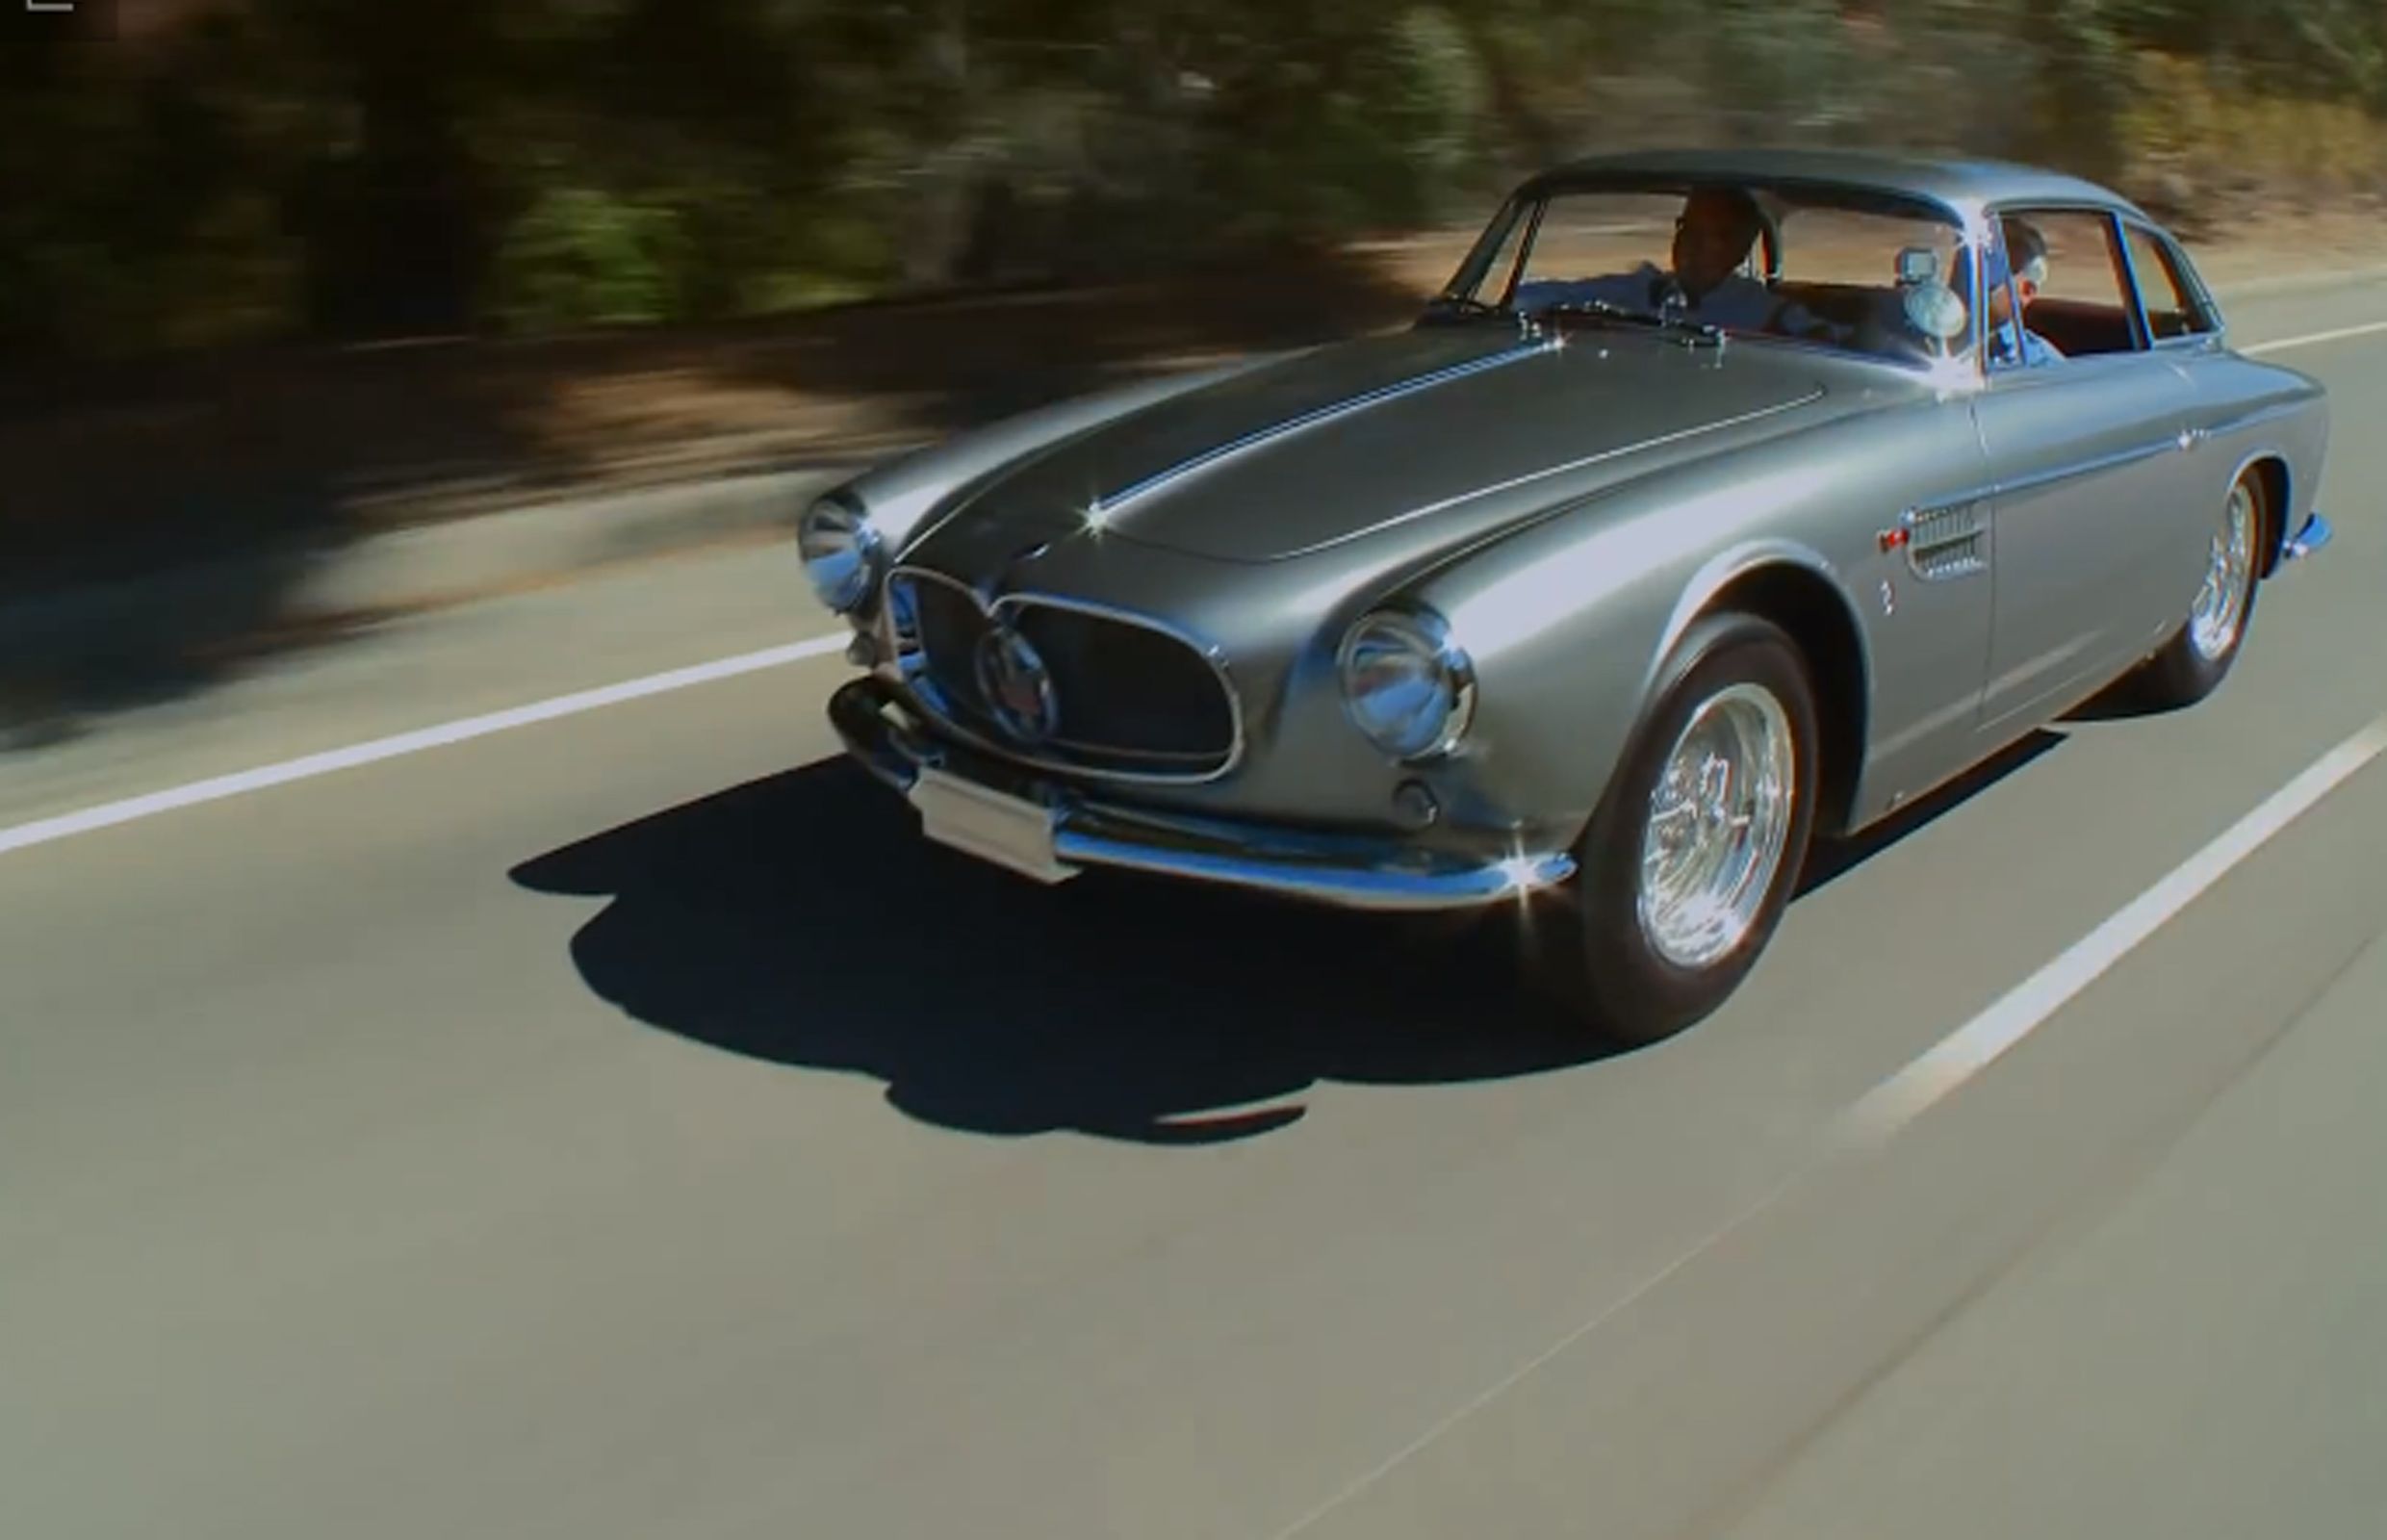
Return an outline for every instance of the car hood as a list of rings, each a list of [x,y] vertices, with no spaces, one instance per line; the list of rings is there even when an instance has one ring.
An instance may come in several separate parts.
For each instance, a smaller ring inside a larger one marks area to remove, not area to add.
[[[1569,472],[1632,474],[1650,454],[1789,427],[1793,409],[1826,394],[1796,353],[1761,346],[1688,347],[1663,337],[1583,329],[1536,339],[1491,325],[1420,328],[1296,354],[1109,421],[977,483],[929,530],[915,556],[955,572],[999,566],[1030,547],[1086,532],[1207,558],[1247,562],[1291,558],[1400,524],[1448,513],[1488,494]]]

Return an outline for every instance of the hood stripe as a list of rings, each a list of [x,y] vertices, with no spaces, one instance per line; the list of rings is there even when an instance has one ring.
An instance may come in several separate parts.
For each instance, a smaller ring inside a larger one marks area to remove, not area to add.
[[[1286,552],[1279,559],[1296,558],[1363,536],[1372,535],[1482,499],[1495,497],[1542,480],[1589,468],[1603,462],[1747,424],[1810,404],[1826,394],[1818,387],[1802,396],[1763,405],[1734,415],[1655,435],[1468,490],[1402,511],[1379,524]]]
[[[1284,420],[1197,454],[1152,475],[1115,493],[1097,499],[1091,512],[1106,519],[1170,483],[1258,447],[1395,398],[1558,349],[1562,340],[1553,336],[1371,390]]]

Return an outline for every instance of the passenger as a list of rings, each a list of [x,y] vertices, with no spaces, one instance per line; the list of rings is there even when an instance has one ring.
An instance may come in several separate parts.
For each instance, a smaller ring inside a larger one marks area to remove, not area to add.
[[[1992,362],[2006,365],[2018,361],[2025,367],[2060,361],[2066,355],[2028,328],[2026,312],[2044,283],[2048,272],[2047,244],[2040,232],[2027,221],[2010,218],[2003,220],[2004,249],[1985,252],[1985,276],[1989,288],[1986,316]],[[2026,319],[2016,320],[2017,304]]]

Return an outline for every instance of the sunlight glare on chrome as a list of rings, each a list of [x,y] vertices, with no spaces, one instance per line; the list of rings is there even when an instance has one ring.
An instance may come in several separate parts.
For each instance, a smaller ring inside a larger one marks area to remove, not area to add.
[[[1521,837],[1511,835],[1509,854],[1495,865],[1502,884],[1501,896],[1511,902],[1521,913],[1529,908],[1536,894],[1549,886],[1544,864],[1527,854]]]
[[[1522,898],[1528,896],[1538,885],[1539,872],[1538,863],[1520,854],[1503,859],[1498,865],[1506,891]]]
[[[1984,385],[1982,373],[1970,352],[1964,354],[1935,357],[1925,367],[1925,380],[1942,400],[1978,392]]]

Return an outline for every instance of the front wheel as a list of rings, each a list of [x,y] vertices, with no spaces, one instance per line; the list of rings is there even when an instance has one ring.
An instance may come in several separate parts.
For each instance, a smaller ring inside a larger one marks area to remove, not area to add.
[[[1627,1046],[1672,1037],[1712,1013],[1738,988],[1772,937],[1801,873],[1813,823],[1818,728],[1812,685],[1798,648],[1779,628],[1755,616],[1728,612],[1699,621],[1671,654],[1659,674],[1653,704],[1578,848],[1577,916],[1570,942],[1552,962],[1554,980],[1581,1016]]]
[[[2272,516],[2262,477],[2250,468],[2229,488],[2211,533],[2204,578],[2181,628],[2159,652],[2127,681],[2131,692],[2147,709],[2177,709],[2199,702],[2219,688],[2238,655],[2254,608],[2258,586],[2257,572]]]

